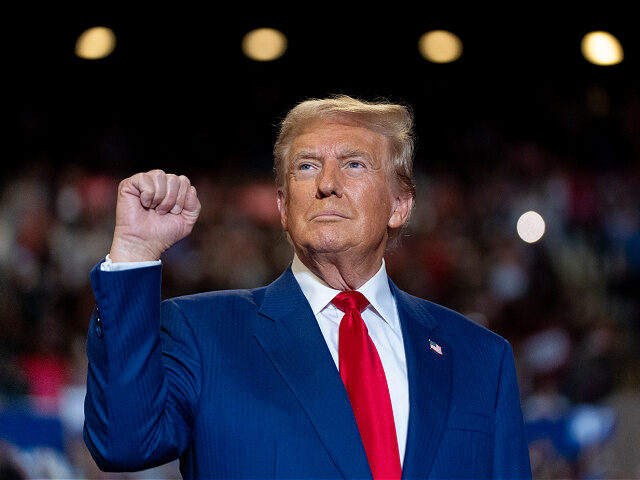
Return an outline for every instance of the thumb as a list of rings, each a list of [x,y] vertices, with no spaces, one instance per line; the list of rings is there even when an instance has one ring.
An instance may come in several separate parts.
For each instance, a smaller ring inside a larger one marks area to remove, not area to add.
[[[201,205],[197,195],[196,187],[190,186],[186,194],[184,206],[182,212],[183,215],[196,219],[199,215],[201,209]]]

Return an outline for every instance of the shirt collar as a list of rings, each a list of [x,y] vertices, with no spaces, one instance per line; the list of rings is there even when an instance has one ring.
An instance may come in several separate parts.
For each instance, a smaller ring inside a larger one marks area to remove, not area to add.
[[[397,328],[398,322],[397,312],[394,298],[390,289],[384,259],[377,273],[357,290],[369,300],[370,304],[368,308],[372,308],[385,321],[393,328]],[[295,254],[291,268],[293,274],[310,305],[315,316],[328,306],[332,300],[340,291],[332,288],[307,268]]]

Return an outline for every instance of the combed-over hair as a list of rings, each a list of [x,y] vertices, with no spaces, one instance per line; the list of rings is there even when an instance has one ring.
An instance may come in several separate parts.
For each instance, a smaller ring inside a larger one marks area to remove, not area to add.
[[[339,119],[353,122],[387,137],[389,141],[390,158],[384,163],[394,175],[402,192],[410,195],[415,199],[415,186],[412,173],[413,167],[414,140],[412,111],[408,107],[383,100],[371,102],[364,101],[345,95],[337,95],[322,99],[312,99],[301,102],[289,111],[281,123],[278,137],[274,147],[274,168],[277,188],[284,188],[289,150],[295,138],[312,122],[323,119]]]

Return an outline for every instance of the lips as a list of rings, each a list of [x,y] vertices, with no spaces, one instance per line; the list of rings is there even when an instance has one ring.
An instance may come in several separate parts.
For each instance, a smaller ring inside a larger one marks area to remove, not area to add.
[[[311,216],[311,220],[317,219],[348,218],[345,214],[336,210],[325,210],[316,213]]]

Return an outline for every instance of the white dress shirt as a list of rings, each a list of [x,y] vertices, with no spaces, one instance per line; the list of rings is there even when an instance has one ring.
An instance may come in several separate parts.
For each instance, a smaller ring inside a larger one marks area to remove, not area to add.
[[[380,357],[389,389],[401,462],[403,462],[406,445],[409,411],[409,400],[407,371],[401,327],[395,300],[390,290],[384,259],[381,268],[373,277],[357,290],[365,296],[370,303],[361,315]],[[330,287],[307,268],[296,255],[292,264],[292,271],[312,309],[337,368],[339,368],[338,353],[339,326],[344,313],[330,302],[340,291]]]
[[[357,290],[365,296],[370,303],[361,315],[380,357],[388,385],[393,412],[401,464],[403,463],[406,443],[409,413],[409,399],[407,369],[401,328],[395,300],[390,290],[384,259],[381,267],[375,275]],[[344,313],[330,302],[340,291],[332,288],[314,274],[294,255],[292,266],[292,272],[307,299],[316,318],[327,345],[337,368],[339,368],[338,349],[339,326]],[[108,255],[101,265],[102,271],[117,271],[155,265],[159,265],[161,261],[112,263]]]

